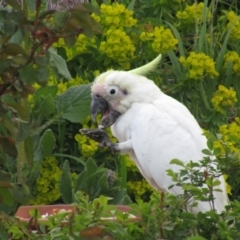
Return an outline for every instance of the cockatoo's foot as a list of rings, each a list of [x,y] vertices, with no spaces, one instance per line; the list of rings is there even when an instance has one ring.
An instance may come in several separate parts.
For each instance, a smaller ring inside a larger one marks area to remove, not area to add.
[[[87,136],[91,139],[99,143],[99,147],[107,147],[113,152],[117,153],[121,150],[118,149],[118,144],[114,143],[112,143],[109,137],[106,132],[102,129],[80,129],[80,133],[81,133]]]

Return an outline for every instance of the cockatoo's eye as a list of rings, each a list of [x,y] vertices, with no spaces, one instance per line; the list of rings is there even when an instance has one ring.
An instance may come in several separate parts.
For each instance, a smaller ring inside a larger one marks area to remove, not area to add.
[[[107,94],[110,96],[114,96],[118,94],[118,88],[113,86],[112,86],[107,90]]]
[[[116,90],[115,89],[111,89],[110,92],[110,94],[113,94],[111,95],[115,94]]]

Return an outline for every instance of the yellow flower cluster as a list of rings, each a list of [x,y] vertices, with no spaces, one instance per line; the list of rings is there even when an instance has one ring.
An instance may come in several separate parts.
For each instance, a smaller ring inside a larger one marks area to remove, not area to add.
[[[236,96],[236,91],[232,90],[232,88],[228,89],[224,86],[219,84],[218,89],[214,94],[213,99],[212,97],[211,101],[216,111],[220,112],[221,113],[225,114],[225,112],[224,108],[227,107],[231,107],[235,105],[235,102],[236,104],[238,100]]]
[[[203,16],[204,2],[203,4],[202,2],[198,4],[194,3],[191,5],[187,5],[185,9],[182,11],[178,11],[176,15],[178,19],[179,19],[181,24],[187,25],[196,24],[201,24],[203,21]],[[211,14],[207,7],[207,19],[209,19],[211,18]]]
[[[192,79],[199,80],[201,80],[203,77],[208,76],[211,78],[215,78],[214,77],[219,75],[215,68],[215,63],[212,58],[211,58],[207,55],[203,53],[199,53],[191,52],[189,56],[186,58],[182,56],[181,56],[179,60],[182,65],[186,68],[188,77]]]
[[[232,29],[231,34],[231,36],[235,39],[240,40],[240,17],[236,15],[236,13],[232,11],[231,11],[227,13],[227,18],[229,22],[228,21],[227,28]]]
[[[75,44],[74,47],[67,47],[65,43],[63,38],[59,38],[58,42],[54,43],[53,46],[56,47],[62,47],[65,49],[68,59],[71,59],[78,54],[83,53],[87,51],[87,46],[95,46],[95,41],[96,41],[95,37],[91,38],[89,38],[85,35],[83,34],[79,34],[78,36]]]
[[[161,27],[156,26],[148,31],[143,31],[140,36],[141,41],[151,43],[151,46],[154,51],[158,53],[164,53],[171,49],[175,49],[178,42],[178,41],[173,35],[170,29],[159,26]]]
[[[240,57],[238,53],[234,51],[229,51],[225,54],[224,59],[225,63],[224,64],[225,69],[227,69],[228,62],[232,62],[232,72],[238,75],[240,75]]]
[[[133,58],[134,56],[135,47],[132,42],[130,38],[126,33],[126,32],[120,29],[115,29],[111,28],[105,33],[106,39],[106,40],[101,42],[100,45],[100,51],[105,54],[109,56],[108,57],[113,59],[117,61],[120,65],[126,69],[129,69],[130,65],[129,64],[129,60]]]
[[[56,158],[54,157],[49,157],[45,158],[40,169],[40,176],[37,180],[37,185],[34,191],[34,199],[29,202],[34,205],[39,204],[49,204],[54,202],[60,198],[59,183],[59,182],[62,172],[58,166],[58,162]]]
[[[92,14],[93,18],[98,22],[100,22],[102,26],[107,27],[111,27],[115,28],[124,27],[129,28],[133,26],[137,23],[137,20],[133,18],[133,11],[128,10],[123,4],[115,3],[111,5],[101,4],[100,9],[100,16],[96,15],[97,14]]]
[[[217,141],[214,142],[213,148],[216,149],[220,150],[220,154],[218,155],[225,155],[226,153],[230,154],[229,153],[236,155],[239,160],[240,160],[240,148],[239,144],[240,128],[240,118],[238,117],[236,117],[233,122],[227,125],[225,124],[221,126],[220,125],[219,132],[221,134],[221,138]]]
[[[138,199],[142,197],[142,195],[146,193],[147,192],[148,192],[152,193],[154,190],[148,182],[144,179],[140,180],[142,181],[129,181],[127,182],[127,186],[129,193],[135,194],[134,195],[136,199]]]

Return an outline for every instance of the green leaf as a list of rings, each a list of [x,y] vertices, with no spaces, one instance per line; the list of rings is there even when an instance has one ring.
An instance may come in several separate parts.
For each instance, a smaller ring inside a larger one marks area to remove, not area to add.
[[[4,203],[8,205],[8,206],[12,206],[14,202],[13,196],[12,195],[9,189],[0,187],[0,204]]]
[[[23,107],[23,106],[18,103],[14,102],[6,102],[6,104],[11,110],[11,108],[15,110],[19,115],[22,120],[28,120],[28,109]]]
[[[213,150],[213,154],[216,156],[220,154],[221,154],[222,150],[221,152],[221,148],[214,148]]]
[[[6,20],[3,24],[3,28],[2,28],[4,33],[4,37],[8,37],[13,38],[11,37],[15,34],[16,30],[16,26],[12,21]],[[12,52],[10,48],[8,47],[9,48],[5,51],[9,54],[12,55],[17,55],[18,53],[16,54],[11,54],[11,52]],[[6,43],[8,41],[2,41],[2,44]],[[12,51],[15,53],[15,49]]]
[[[0,144],[8,156],[9,155],[11,157],[16,158],[17,156],[17,150],[14,139],[10,138],[11,137],[0,136]]]
[[[13,186],[15,187],[10,189],[10,190],[13,195],[14,199],[18,202],[22,204],[27,204],[31,197],[29,189],[27,185],[23,183],[24,184],[20,184],[22,185],[20,186],[16,184]]]
[[[46,157],[50,155],[55,147],[55,144],[56,140],[53,133],[51,129],[47,129],[43,134],[43,135],[40,140],[44,156]]]
[[[57,68],[58,73],[68,80],[71,79],[71,76],[67,66],[66,62],[61,56],[57,54],[56,50],[52,48],[50,48],[48,52],[50,53],[50,59],[51,65]]]
[[[206,155],[211,156],[214,154],[208,149],[203,149],[202,152],[203,153]]]
[[[174,52],[173,50],[170,50],[167,52],[169,57],[170,58],[173,65],[173,68],[172,69],[175,75],[179,77],[177,78],[182,78],[183,74],[184,75],[182,71],[180,63],[178,58]]]
[[[212,186],[215,187],[220,185],[222,183],[217,179],[216,179],[212,182]]]
[[[21,46],[15,43],[10,43],[6,44],[3,48],[3,52],[13,56],[15,56],[19,54],[21,54],[25,55],[25,52]]]
[[[53,17],[54,21],[57,26],[62,27],[66,24],[67,19],[69,18],[69,12],[65,12],[57,11],[53,14]]]
[[[72,202],[72,198],[73,200],[72,193],[72,189],[71,176],[69,164],[68,160],[65,160],[64,164],[63,165],[62,174],[60,180],[60,190],[63,201],[67,204],[73,203]]]
[[[49,58],[45,56],[37,55],[39,56],[35,56],[34,59],[35,63],[40,66],[44,66],[44,67],[48,66],[49,60]]]
[[[173,32],[175,37],[177,38],[178,42],[178,49],[179,51],[181,56],[185,57],[185,54],[183,42],[181,37],[178,31],[175,27],[175,26],[167,22],[167,23],[170,27]]]
[[[133,11],[134,9],[134,7],[136,0],[133,0],[128,4],[127,9]]]
[[[85,6],[81,5],[79,5],[73,9],[71,9],[71,12],[73,16],[71,19],[72,22],[78,23],[83,30],[84,30],[84,34],[90,38],[94,36],[92,22],[93,24],[93,22],[88,10],[83,7]],[[75,23],[75,27],[77,26]]]
[[[10,61],[8,60],[0,60],[0,74],[8,68],[9,68],[10,64]]]
[[[214,141],[216,141],[216,139],[212,137],[209,137],[207,140],[207,145],[210,150],[212,150],[213,149]]]
[[[73,47],[76,41],[76,36],[75,35],[71,35],[71,36],[64,37],[64,41],[67,46],[69,47]]]
[[[190,191],[197,193],[201,193],[201,191],[198,187],[191,185],[184,185],[181,187],[185,190]]]
[[[222,45],[222,47],[218,55],[218,57],[216,61],[216,68],[217,72],[221,72],[222,66],[223,66],[224,56],[227,50],[227,46],[230,35],[232,31],[233,25],[228,31],[224,39],[224,41]]]
[[[30,84],[35,83],[36,79],[36,73],[35,69],[31,66],[27,65],[28,66],[23,66],[20,71],[19,74],[20,79],[25,83],[29,83]]]
[[[85,166],[85,162],[83,157],[76,157],[71,155],[59,153],[55,153],[51,155],[58,157],[62,157],[69,158],[74,160],[78,163],[83,164],[81,165]]]
[[[29,0],[25,0],[30,10],[33,12],[36,10],[36,1]]]
[[[88,84],[84,85],[76,86],[68,88],[65,92],[58,97],[56,104],[58,111],[61,115],[63,118],[76,123],[83,122],[85,118],[89,115],[90,111],[90,104],[91,100],[90,93],[90,88],[91,84]]]
[[[11,6],[12,7],[14,7],[12,8],[18,11],[21,11],[21,6],[18,1],[14,0],[5,0],[5,2]]]
[[[49,77],[49,69],[46,67],[41,67],[37,69],[37,79],[39,84],[42,85],[46,85],[48,81]]]
[[[45,97],[41,97],[35,104],[32,110],[32,113],[36,120],[37,119],[44,119],[44,118],[49,116],[54,113],[55,107],[54,98],[49,94]]]
[[[57,93],[58,89],[56,85],[52,85],[54,86],[45,86],[40,88],[36,90],[35,95],[34,93],[33,98],[35,103],[41,99],[41,97],[45,97],[49,95],[51,95],[54,99]]]
[[[170,162],[170,164],[173,164],[184,167],[184,163],[181,161],[177,159],[172,159]]]

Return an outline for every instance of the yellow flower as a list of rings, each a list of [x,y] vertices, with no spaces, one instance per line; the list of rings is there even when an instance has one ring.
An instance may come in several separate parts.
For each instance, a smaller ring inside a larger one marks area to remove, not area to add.
[[[189,56],[186,58],[182,56],[179,58],[179,62],[183,65],[186,70],[186,73],[187,75],[190,79],[201,80],[206,76],[213,78],[219,75],[215,68],[215,64],[212,58],[203,53],[200,53],[190,52]]]
[[[140,36],[140,40],[144,42],[148,42],[153,50],[154,51],[158,53],[164,53],[171,49],[175,49],[178,42],[178,41],[173,35],[170,29],[166,28],[165,28],[162,26],[157,26],[147,31],[143,31]]]
[[[214,94],[213,99],[212,97],[211,101],[216,111],[220,112],[223,114],[225,114],[226,113],[225,108],[228,107],[228,108],[234,106],[237,102],[238,100],[236,96],[236,91],[235,91],[231,88],[228,89],[224,86],[219,84],[218,89]]]
[[[129,67],[125,64],[134,57],[135,47],[132,42],[130,38],[123,30],[119,29],[115,29],[111,28],[105,34],[106,40],[101,42],[100,44],[100,48],[99,48],[101,52],[106,54],[110,58],[114,59],[116,61],[121,65],[127,69],[126,67]]]
[[[54,157],[48,157],[43,160],[43,161],[42,165],[40,169],[40,177],[38,178],[36,187],[34,191],[34,197],[35,198],[30,201],[31,204],[49,204],[54,202],[60,198],[60,193],[58,184],[61,176],[62,172],[58,166],[58,162],[56,158]]]
[[[238,53],[234,51],[229,51],[225,54],[224,59],[224,67],[227,71],[228,68],[228,64],[231,63],[232,65],[232,72],[237,75],[239,76],[240,74],[240,57]]]
[[[133,26],[137,23],[136,19],[132,17],[133,13],[133,12],[129,10],[122,4],[116,3],[112,3],[112,5],[109,5],[101,4],[100,9],[100,16],[96,15],[97,14],[92,14],[92,17],[97,21],[103,26],[106,28],[110,27],[113,28],[129,28]]]
[[[61,82],[57,84],[58,90],[57,94],[59,95],[60,94],[66,91],[67,87],[67,84],[62,82]]]
[[[240,40],[240,17],[236,15],[236,13],[232,11],[231,11],[227,13],[227,18],[229,22],[228,21],[227,28],[230,29],[231,29],[231,37],[237,40]]]
[[[148,192],[152,193],[154,190],[150,185],[145,179],[140,180],[142,181],[129,181],[127,182],[127,186],[129,193],[132,193],[135,197],[137,199],[141,198],[143,194],[146,194],[144,193]]]
[[[178,11],[176,14],[176,15],[179,20],[181,25],[186,25],[201,24],[203,21],[203,15],[204,3],[200,2],[199,4],[194,3],[191,5],[187,5],[185,9],[182,11]],[[208,21],[211,17],[211,14],[208,8],[208,7],[206,8],[207,12],[207,19]]]
[[[236,117],[233,122],[227,125],[225,124],[221,126],[220,125],[219,132],[221,134],[221,138],[217,141],[214,142],[214,149],[219,149],[220,151],[220,155],[224,155],[227,153],[236,155],[239,160],[240,160],[240,148],[239,143],[240,137],[240,121],[239,117]]]

